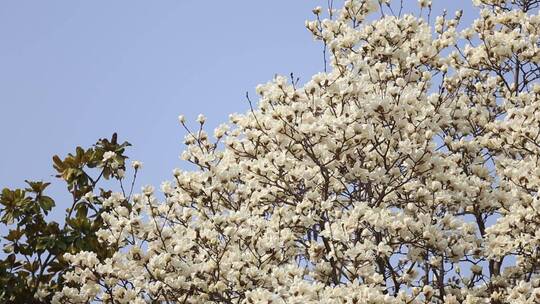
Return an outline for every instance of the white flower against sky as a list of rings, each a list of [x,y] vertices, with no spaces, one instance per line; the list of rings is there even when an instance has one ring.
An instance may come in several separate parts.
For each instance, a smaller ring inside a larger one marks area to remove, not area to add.
[[[215,127],[213,137],[205,130],[206,116],[198,115],[199,131],[186,133],[181,158],[192,166],[192,170],[175,169],[170,181],[162,182],[159,193],[147,185],[127,203],[123,195],[114,194],[102,204],[111,210],[101,215],[108,229],[96,233],[103,244],[120,245],[122,249],[102,261],[88,251],[65,256],[74,269],[64,275],[72,286],[55,295],[55,303],[109,301],[141,303],[145,301],[199,303],[490,303],[536,303],[540,295],[540,107],[540,19],[530,1],[474,0],[481,12],[472,24],[463,24],[462,12],[431,17],[431,1],[420,0],[414,11],[399,14],[401,1],[347,0],[339,10],[328,12],[317,6],[314,19],[305,26],[325,46],[327,71],[316,74],[302,86],[281,75],[256,87],[259,100],[242,114],[230,114],[229,123]],[[116,154],[107,151],[103,161],[110,161]],[[131,165],[137,170],[143,164],[135,161]]]
[[[144,164],[140,161],[134,160],[136,161],[132,161],[131,165],[134,169],[139,170],[137,169],[142,169],[143,165]]]
[[[116,155],[116,153],[112,151],[106,151],[103,155],[103,162],[107,162],[113,159]]]

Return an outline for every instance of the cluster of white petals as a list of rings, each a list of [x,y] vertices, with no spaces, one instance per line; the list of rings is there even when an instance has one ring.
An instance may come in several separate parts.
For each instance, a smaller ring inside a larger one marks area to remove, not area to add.
[[[112,210],[102,216],[108,227],[99,232],[100,241],[121,248],[112,257],[100,262],[92,253],[84,252],[64,257],[74,269],[63,276],[70,286],[54,296],[56,303],[443,303],[538,303],[540,299],[540,46],[539,0],[475,0],[481,16],[468,27],[462,28],[460,11],[453,16],[446,14],[429,23],[426,10],[431,8],[431,1],[418,1],[422,15],[397,13],[401,1],[347,0],[339,11],[330,10],[328,19],[320,6],[313,11],[318,19],[305,23],[316,39],[321,40],[328,50],[329,71],[315,75],[302,88],[280,76],[258,87],[259,103],[246,113],[230,115],[230,124],[217,127],[213,140],[203,128],[206,118],[199,114],[200,130],[188,133],[182,158],[199,168],[193,171],[174,170],[174,180],[160,185],[166,199],[159,201],[150,185],[131,198],[127,206],[123,196],[114,193],[104,204]],[[180,123],[185,126],[185,117],[179,116]]]

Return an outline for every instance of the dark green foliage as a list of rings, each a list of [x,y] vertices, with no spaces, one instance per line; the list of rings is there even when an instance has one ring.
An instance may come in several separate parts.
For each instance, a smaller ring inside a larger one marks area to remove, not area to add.
[[[69,154],[63,159],[55,155],[53,159],[53,165],[58,177],[66,182],[71,198],[70,202],[57,202],[45,193],[50,183],[38,181],[26,181],[28,186],[23,189],[3,189],[0,195],[0,225],[4,225],[0,231],[7,231],[2,241],[5,253],[0,261],[0,303],[49,303],[54,293],[62,288],[64,283],[62,276],[69,267],[62,257],[66,253],[76,253],[82,251],[94,251],[101,260],[110,257],[117,249],[100,244],[96,236],[98,230],[105,227],[101,215],[106,210],[101,203],[111,195],[112,191],[96,187],[100,181],[113,179],[121,183],[127,157],[124,154],[126,147],[131,145],[127,142],[118,144],[116,133],[109,139],[101,139],[89,149],[77,147],[74,154]],[[68,206],[63,224],[50,220],[45,216],[56,206]],[[48,291],[50,295],[41,300],[34,296],[39,289]],[[116,156],[104,162],[104,154],[109,151],[114,152]],[[92,197],[86,193],[93,193]]]

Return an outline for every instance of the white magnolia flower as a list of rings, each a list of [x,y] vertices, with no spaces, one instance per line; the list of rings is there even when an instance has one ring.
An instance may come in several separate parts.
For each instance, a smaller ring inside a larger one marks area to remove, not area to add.
[[[185,122],[185,116],[183,115],[179,115],[178,118],[178,122],[179,120],[180,124],[184,124]]]
[[[131,165],[135,170],[142,169],[143,165],[144,164],[140,161],[134,160],[136,161],[132,161]]]
[[[142,187],[142,192],[147,196],[149,196],[153,194],[154,192],[154,187],[150,185],[147,185]]]
[[[107,162],[115,158],[116,157],[116,153],[112,151],[106,151],[103,155],[103,162]]]
[[[196,121],[201,124],[204,124],[206,120],[206,118],[203,114],[199,114],[197,117],[197,120]]]

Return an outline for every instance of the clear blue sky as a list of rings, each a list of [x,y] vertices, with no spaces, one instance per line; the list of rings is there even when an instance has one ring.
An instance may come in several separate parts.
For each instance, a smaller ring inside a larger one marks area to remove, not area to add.
[[[53,154],[65,155],[79,145],[87,147],[100,138],[118,132],[120,139],[129,141],[134,145],[127,154],[145,163],[138,184],[158,184],[171,178],[171,169],[186,166],[178,157],[183,148],[184,130],[178,125],[177,116],[182,113],[193,123],[198,113],[207,114],[210,128],[226,121],[230,112],[243,112],[249,108],[244,97],[246,91],[254,92],[255,85],[270,80],[275,73],[286,74],[293,72],[304,82],[323,68],[321,44],[313,41],[303,22],[312,18],[311,9],[318,5],[325,6],[326,1],[288,0],[258,1],[249,0],[219,1],[170,0],[152,1],[127,0],[101,1],[49,0],[45,1],[5,0],[0,3],[0,102],[1,108],[0,129],[0,187],[22,187],[25,179],[54,180],[51,159]],[[435,1],[435,5],[451,6],[448,11],[470,7],[470,1]],[[64,185],[58,180],[51,190],[53,195],[62,196]],[[466,9],[464,18],[471,19],[472,11]],[[409,7],[417,1],[406,0]]]

